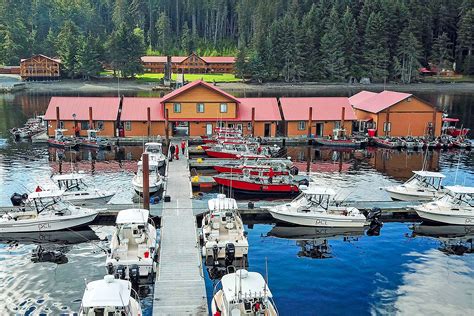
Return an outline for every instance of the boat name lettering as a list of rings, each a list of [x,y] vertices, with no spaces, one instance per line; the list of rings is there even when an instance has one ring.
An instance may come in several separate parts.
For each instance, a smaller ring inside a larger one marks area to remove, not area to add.
[[[316,225],[327,225],[327,221],[319,219],[316,220]]]
[[[50,228],[50,224],[49,223],[46,223],[42,224],[38,224],[38,229],[41,230],[45,229]]]

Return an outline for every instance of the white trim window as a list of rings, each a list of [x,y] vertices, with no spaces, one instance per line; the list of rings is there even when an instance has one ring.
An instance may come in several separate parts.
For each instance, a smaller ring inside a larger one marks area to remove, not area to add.
[[[64,129],[65,124],[64,121],[59,121],[59,129]]]
[[[252,130],[252,124],[253,123],[249,122],[247,124],[247,130],[250,131]]]
[[[204,113],[205,109],[205,107],[204,103],[197,103],[196,106],[196,112],[199,113]]]
[[[243,124],[239,123],[238,125],[237,123],[237,130],[242,131],[243,131]]]
[[[220,113],[227,113],[228,111],[228,107],[227,103],[221,103],[220,106]]]
[[[100,120],[101,121],[96,121],[96,128],[99,130],[103,130],[104,128],[104,121]]]
[[[383,131],[386,132],[390,132],[391,130],[391,122],[384,122]]]
[[[131,131],[131,121],[125,121],[124,123],[124,127],[126,131]]]
[[[174,103],[173,106],[173,112],[176,113],[181,113],[181,103]]]
[[[306,128],[306,121],[299,121],[298,124],[298,130],[305,130]]]
[[[334,129],[340,129],[341,127],[341,121],[335,121],[334,124]]]

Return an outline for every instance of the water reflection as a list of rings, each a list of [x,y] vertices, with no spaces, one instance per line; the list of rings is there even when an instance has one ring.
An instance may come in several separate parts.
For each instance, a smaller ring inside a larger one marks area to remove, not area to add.
[[[412,226],[412,237],[432,237],[437,239],[440,243],[438,250],[448,255],[461,255],[474,253],[474,226],[444,225],[434,225],[421,224]]]

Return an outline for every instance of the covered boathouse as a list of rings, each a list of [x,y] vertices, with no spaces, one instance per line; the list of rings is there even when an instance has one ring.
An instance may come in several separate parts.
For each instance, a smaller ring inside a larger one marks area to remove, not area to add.
[[[412,95],[413,94],[390,91],[383,91],[379,93],[366,91],[362,91],[349,98],[349,102],[353,106],[358,122],[358,131],[365,132],[369,129],[375,129],[375,136],[392,136],[396,137],[407,136],[414,136],[418,137],[427,135],[434,136],[439,136],[441,132],[442,112],[433,105]]]

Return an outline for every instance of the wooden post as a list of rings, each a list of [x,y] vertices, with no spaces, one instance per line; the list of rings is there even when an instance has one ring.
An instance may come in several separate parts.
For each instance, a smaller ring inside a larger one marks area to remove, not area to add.
[[[150,195],[149,192],[149,160],[148,153],[143,153],[142,158],[142,167],[143,177],[142,175],[143,181],[143,208],[149,210]]]
[[[168,147],[169,143],[169,114],[168,109],[165,109],[165,134],[166,144]]]
[[[389,127],[390,123],[389,125],[390,115],[390,108],[387,108],[386,116],[386,120],[384,128],[385,128],[385,136],[388,137],[389,135]],[[391,129],[391,126],[390,127]]]
[[[312,126],[312,118],[313,108],[311,107],[309,107],[309,111],[308,124],[308,132],[307,137],[310,138],[312,133],[311,134]]]
[[[252,123],[251,133],[252,135],[250,136],[254,137],[255,135],[254,136],[255,124],[255,107],[252,107],[251,118],[252,120],[251,125]]]
[[[56,108],[56,129],[59,129],[60,127],[60,111],[58,105]]]
[[[147,136],[150,137],[151,131],[151,118],[150,107],[147,107]]]
[[[92,107],[89,107],[89,129],[94,129],[93,116],[93,112]]]
[[[437,112],[436,108],[433,108],[433,116],[432,131],[432,135],[428,135],[431,136],[433,139],[436,138],[436,129],[437,123],[436,125],[437,116]]]
[[[307,156],[306,154],[307,164],[306,169],[308,176],[311,170],[312,154],[312,150],[311,152],[312,146],[308,145],[307,148]]]
[[[345,108],[343,105],[342,109],[341,118],[341,129],[344,130],[345,116]]]

